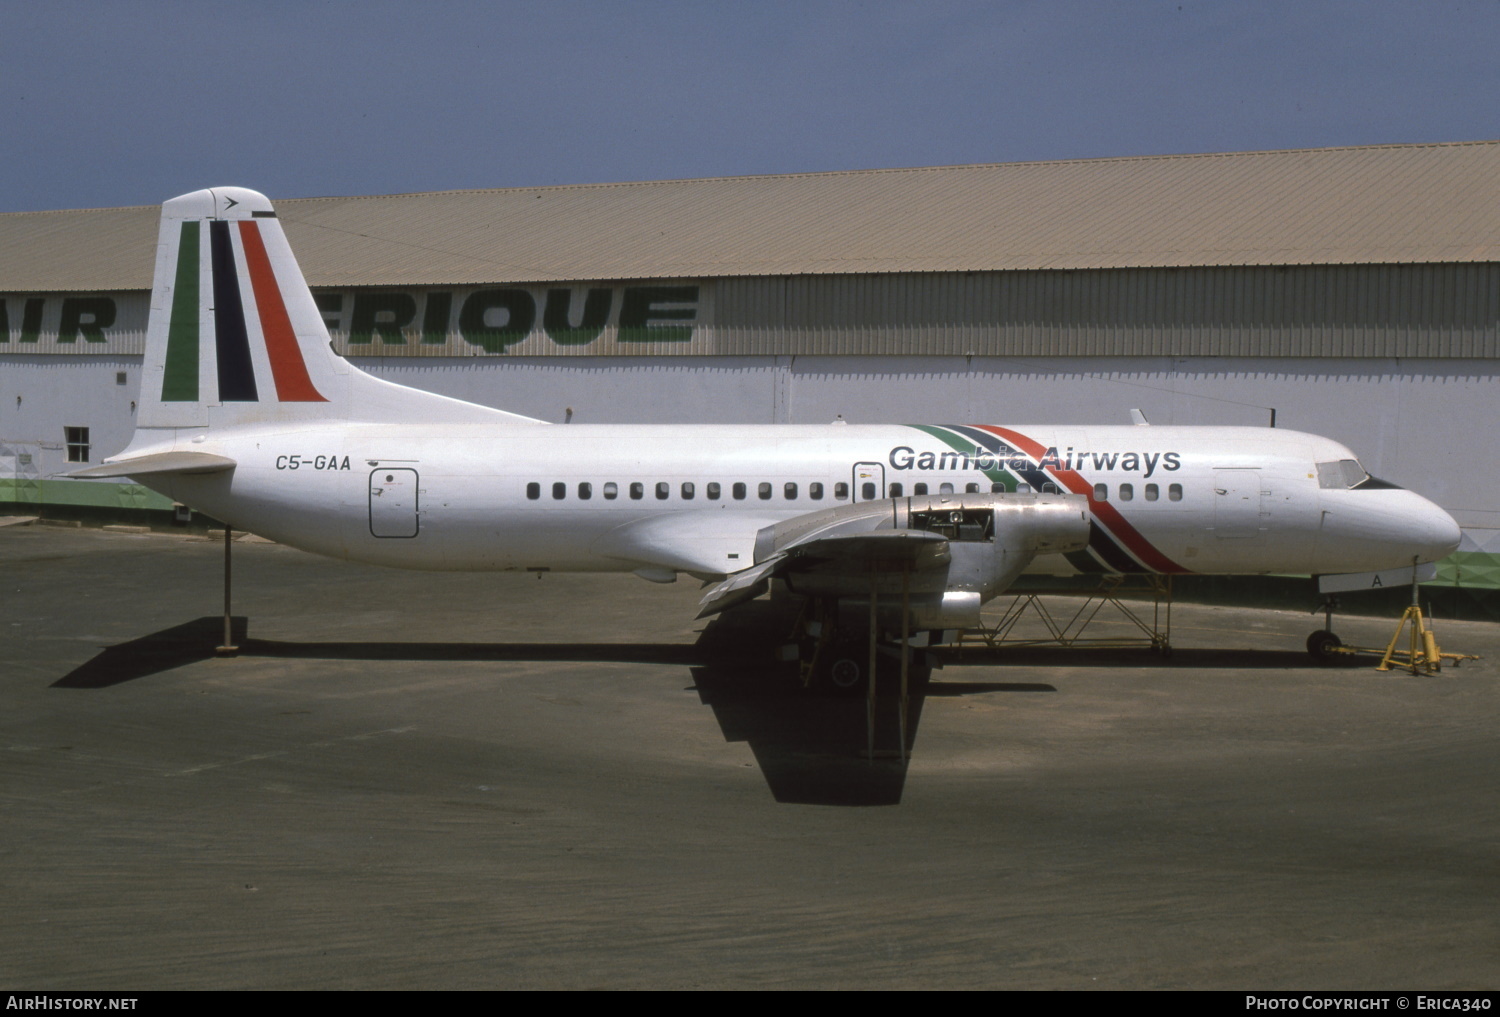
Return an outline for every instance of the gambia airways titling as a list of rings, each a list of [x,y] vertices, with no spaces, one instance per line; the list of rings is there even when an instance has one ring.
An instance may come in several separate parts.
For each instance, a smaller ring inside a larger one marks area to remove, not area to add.
[[[1033,469],[1143,472],[1148,479],[1160,468],[1164,472],[1178,471],[1181,466],[1180,453],[1097,451],[1077,451],[1070,445],[1061,454],[1056,446],[1049,447],[1035,460],[1013,449],[1003,448],[993,451],[976,445],[971,451],[918,452],[909,446],[896,446],[889,451],[888,462],[894,470],[946,471],[1008,469],[1015,472]]]

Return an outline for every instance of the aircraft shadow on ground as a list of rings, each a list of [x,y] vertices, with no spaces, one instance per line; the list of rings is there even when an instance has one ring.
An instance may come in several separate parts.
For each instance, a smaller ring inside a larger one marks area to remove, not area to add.
[[[869,707],[867,696],[824,693],[803,687],[796,664],[773,662],[774,652],[792,628],[796,606],[770,600],[753,601],[713,619],[704,629],[696,645],[704,659],[692,669],[695,691],[713,712],[726,741],[748,744],[775,799],[784,803],[853,806],[898,805],[929,685],[919,680],[909,682],[905,755],[901,753],[901,734],[899,681],[885,680],[879,684],[872,726],[867,723]],[[868,756],[872,729],[875,756]]]
[[[678,665],[691,669],[693,689],[712,711],[726,740],[747,742],[778,802],[855,806],[891,805],[900,802],[908,769],[900,753],[899,685],[885,678],[878,687],[873,727],[875,758],[867,756],[867,698],[826,694],[803,688],[794,664],[771,663],[773,652],[792,626],[788,605],[756,600],[709,622],[694,644],[378,642],[290,642],[250,638],[246,617],[232,619],[232,636],[241,656],[260,658],[456,662],[554,661]],[[1079,649],[1017,647],[941,651],[940,681],[912,680],[908,690],[905,758],[910,760],[926,699],[984,694],[1056,693],[1056,686],[1039,679],[1059,667],[1140,669],[1187,668],[1280,669],[1309,666],[1307,655],[1289,650],[1178,650],[1169,660],[1139,648]],[[223,637],[223,617],[204,617],[107,648],[52,684],[59,689],[104,689],[212,658]],[[1009,681],[985,680],[1001,669]]]
[[[694,646],[682,644],[547,643],[395,642],[349,641],[292,642],[253,638],[248,635],[248,619],[238,615],[232,619],[232,636],[239,656],[283,659],[382,660],[449,662],[542,661],[653,663],[690,665],[701,660]],[[98,689],[114,686],[213,658],[223,639],[223,617],[205,617],[103,649],[99,654],[53,683],[53,687]]]

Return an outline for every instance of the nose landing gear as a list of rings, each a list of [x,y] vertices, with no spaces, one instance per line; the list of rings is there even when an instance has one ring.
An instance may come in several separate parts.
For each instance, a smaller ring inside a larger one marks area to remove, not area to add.
[[[1322,609],[1325,615],[1325,628],[1311,633],[1306,642],[1308,653],[1321,664],[1328,666],[1360,654],[1377,655],[1381,658],[1376,670],[1388,671],[1395,667],[1406,669],[1413,675],[1440,673],[1445,659],[1456,666],[1464,660],[1478,659],[1478,656],[1444,652],[1439,649],[1435,635],[1419,604],[1419,582],[1414,561],[1412,580],[1412,603],[1405,610],[1391,639],[1384,648],[1346,646],[1332,630],[1332,613],[1339,605],[1336,597],[1325,595],[1323,604],[1312,613]],[[1397,647],[1409,622],[1409,642],[1406,650]]]
[[[1312,613],[1322,610],[1325,615],[1325,628],[1313,632],[1307,637],[1306,646],[1308,653],[1319,663],[1326,666],[1333,665],[1345,652],[1342,641],[1332,630],[1332,615],[1339,605],[1338,598],[1330,595],[1325,595],[1323,602],[1318,608],[1314,608]]]

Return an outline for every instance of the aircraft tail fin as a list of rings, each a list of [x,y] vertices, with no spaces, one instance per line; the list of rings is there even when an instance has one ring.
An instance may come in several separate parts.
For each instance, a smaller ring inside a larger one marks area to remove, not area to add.
[[[528,418],[389,383],[362,372],[332,351],[327,328],[287,241],[275,209],[264,195],[242,188],[223,187],[198,191],[167,201],[162,209],[135,446],[143,445],[141,430],[155,432],[147,441],[168,437],[163,431],[193,430],[310,420],[447,423],[540,423]]]

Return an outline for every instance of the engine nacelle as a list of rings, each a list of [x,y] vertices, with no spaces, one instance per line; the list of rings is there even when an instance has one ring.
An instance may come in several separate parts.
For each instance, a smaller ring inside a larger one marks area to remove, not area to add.
[[[901,570],[879,561],[875,543],[851,544],[852,554],[829,553],[845,538],[901,531],[943,538],[929,541],[936,551],[912,562],[903,583],[914,628],[976,627],[980,606],[1010,586],[1037,554],[1070,552],[1087,546],[1089,534],[1087,499],[1081,495],[1029,493],[957,493],[908,497],[840,506],[791,519],[761,530],[757,538],[755,556],[758,562],[783,553],[793,558],[780,573],[794,592],[866,604],[873,589],[882,607],[895,612],[904,591]],[[863,565],[859,553],[870,555],[870,564]]]

